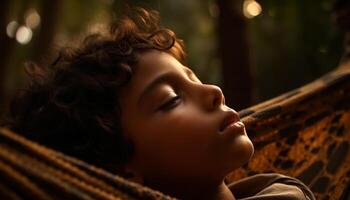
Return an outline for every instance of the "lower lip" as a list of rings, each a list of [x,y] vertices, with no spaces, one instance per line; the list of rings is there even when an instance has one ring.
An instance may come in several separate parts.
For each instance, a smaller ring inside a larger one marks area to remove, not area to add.
[[[239,134],[244,133],[245,125],[240,121],[233,123],[228,125],[221,133],[222,134],[228,133]]]

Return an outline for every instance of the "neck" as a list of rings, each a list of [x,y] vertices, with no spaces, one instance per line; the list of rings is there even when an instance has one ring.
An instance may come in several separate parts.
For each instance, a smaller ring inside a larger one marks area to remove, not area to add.
[[[172,184],[164,184],[164,181],[162,184],[158,184],[152,188],[158,189],[164,193],[185,200],[190,199],[213,200],[235,200],[235,198],[232,193],[223,181],[222,181],[218,184],[206,184],[200,183],[199,181],[197,182],[191,182]],[[150,187],[152,187],[151,184]]]

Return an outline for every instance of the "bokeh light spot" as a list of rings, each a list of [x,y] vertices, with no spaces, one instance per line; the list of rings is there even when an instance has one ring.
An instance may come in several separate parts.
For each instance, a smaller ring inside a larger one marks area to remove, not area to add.
[[[31,29],[25,26],[20,26],[22,27],[19,27],[16,33],[16,38],[17,42],[19,42],[21,44],[25,44],[29,43],[32,38],[32,33]]]
[[[7,25],[6,30],[6,32],[8,37],[13,38],[15,37],[15,34],[19,25],[16,21],[12,21]]]
[[[249,18],[253,18],[261,14],[262,10],[262,8],[260,4],[254,0],[245,0],[243,4],[243,13],[245,17]]]

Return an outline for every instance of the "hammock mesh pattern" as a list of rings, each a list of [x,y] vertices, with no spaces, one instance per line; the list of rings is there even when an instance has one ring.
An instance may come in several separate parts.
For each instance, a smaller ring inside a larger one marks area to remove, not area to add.
[[[349,151],[350,139],[350,62],[309,84],[270,100],[241,111],[240,114],[254,143],[256,151],[251,161],[246,165],[230,174],[226,179],[228,183],[249,175],[266,172],[276,172],[299,178],[309,186],[318,199],[349,199],[350,155]],[[129,199],[173,199],[167,195],[128,181],[76,159],[37,144],[3,128],[0,132],[0,199]]]
[[[174,199],[161,193],[131,182],[127,181],[120,177],[111,174],[101,169],[95,167],[84,162],[55,151],[44,147],[26,139],[6,129],[0,129],[0,199],[31,199],[36,200],[57,199],[80,199],[89,200],[94,199],[109,200],[126,199],[130,200],[137,199]]]
[[[317,199],[346,199],[350,198],[349,192],[350,174],[350,155],[349,151],[350,141],[350,67],[348,63],[311,83],[266,102],[244,110],[240,112],[241,116],[247,116],[242,119],[247,125],[247,131],[253,140],[256,151],[251,161],[245,166],[229,175],[227,178],[227,183],[249,175],[266,172],[276,172],[299,178],[314,192]]]

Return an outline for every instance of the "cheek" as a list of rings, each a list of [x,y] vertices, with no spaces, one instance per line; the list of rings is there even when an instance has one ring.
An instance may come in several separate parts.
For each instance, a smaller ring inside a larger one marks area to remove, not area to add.
[[[206,121],[198,121],[200,120],[189,116],[174,116],[176,115],[170,117],[152,121],[144,126],[144,133],[142,138],[144,145],[149,145],[155,148],[170,148],[168,149],[177,148],[182,148],[182,149],[190,147],[194,148],[198,144],[208,142],[210,141],[213,134],[213,130]]]
[[[155,121],[162,124],[162,131],[168,132],[167,137],[178,138],[182,138],[192,140],[187,142],[194,142],[193,140],[197,139],[200,140],[200,139],[205,140],[203,139],[211,140],[215,135],[216,127],[216,123],[212,115],[204,114],[197,111],[193,109],[192,111],[189,107],[184,107],[173,111],[172,113],[165,117],[161,118]]]
[[[188,109],[179,109],[173,111],[167,115],[162,117],[149,119],[148,121],[144,121],[143,125],[142,132],[137,139],[138,140],[139,152],[143,154],[146,157],[152,158],[152,160],[165,160],[170,158],[174,160],[180,159],[184,160],[188,159],[199,158],[207,159],[209,153],[214,152],[218,149],[217,144],[216,132],[214,120],[208,116],[189,111]]]

